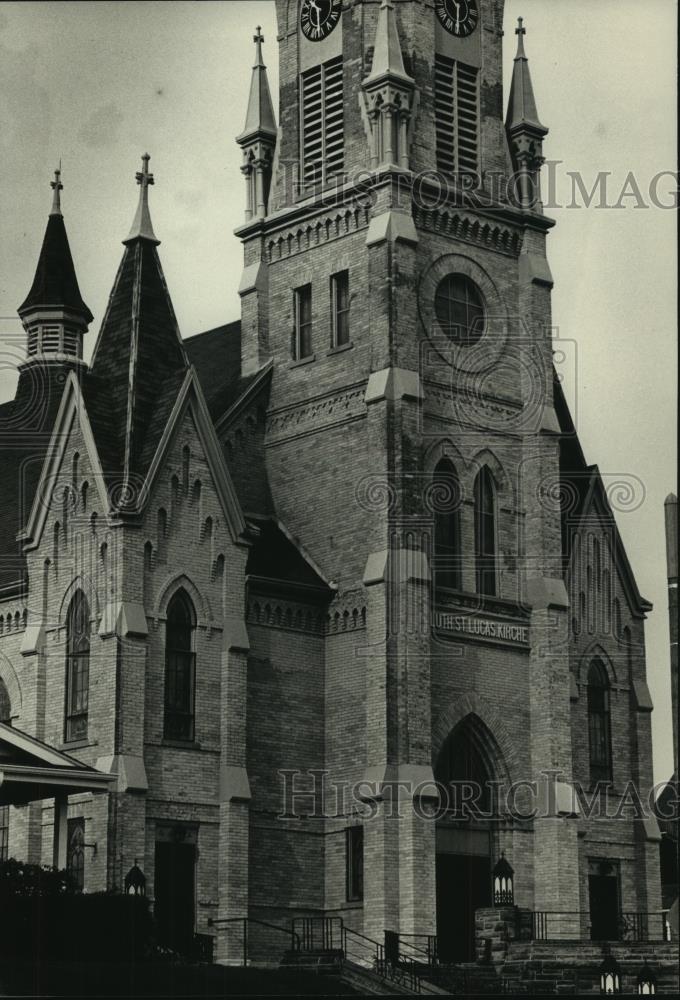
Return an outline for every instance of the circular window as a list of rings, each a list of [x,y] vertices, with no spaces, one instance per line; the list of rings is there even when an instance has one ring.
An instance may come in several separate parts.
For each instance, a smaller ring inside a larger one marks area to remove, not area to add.
[[[465,346],[477,343],[481,338],[485,329],[485,311],[481,292],[475,283],[463,274],[449,274],[440,281],[435,294],[435,313],[442,331],[455,343]]]

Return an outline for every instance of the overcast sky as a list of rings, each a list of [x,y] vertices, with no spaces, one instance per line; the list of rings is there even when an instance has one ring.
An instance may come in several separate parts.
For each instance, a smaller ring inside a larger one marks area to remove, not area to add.
[[[238,317],[241,246],[231,231],[243,220],[244,188],[235,136],[242,128],[252,60],[252,29],[261,23],[273,94],[277,88],[276,32],[273,2],[0,3],[0,398],[11,396],[22,333],[15,311],[30,287],[49,209],[51,173],[61,157],[64,213],[82,293],[95,316],[85,352],[91,350],[135,210],[137,189],[134,178],[142,152],[148,149],[157,183],[151,192],[151,209],[164,269],[184,337]],[[548,241],[554,279],[553,318],[559,337],[569,342],[566,387],[588,462],[597,462],[605,476],[635,475],[645,487],[618,522],[641,592],[656,605],[647,625],[649,679],[656,707],[654,717],[656,779],[669,777],[672,764],[667,602],[662,501],[675,484],[676,287],[675,212],[655,207],[641,208],[634,197],[623,199],[621,208],[555,208],[549,212],[559,222]],[[505,69],[509,76],[515,45],[515,18],[525,16],[526,43],[540,117],[551,130],[544,148],[547,157],[558,162],[558,201],[570,203],[570,171],[579,171],[589,189],[600,171],[609,171],[609,204],[615,204],[631,170],[647,202],[651,179],[675,165],[675,0],[509,0],[506,4]],[[659,196],[668,201],[668,180],[659,187]]]

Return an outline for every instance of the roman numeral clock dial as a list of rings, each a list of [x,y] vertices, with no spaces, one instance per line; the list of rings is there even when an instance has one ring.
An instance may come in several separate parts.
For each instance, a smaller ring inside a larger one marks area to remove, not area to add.
[[[445,30],[457,37],[465,37],[470,36],[477,26],[479,19],[479,14],[476,0],[436,0],[436,10],[438,18]]]
[[[327,37],[336,26],[341,16],[342,0],[302,0],[300,10],[300,26],[305,37],[311,41],[320,41]]]

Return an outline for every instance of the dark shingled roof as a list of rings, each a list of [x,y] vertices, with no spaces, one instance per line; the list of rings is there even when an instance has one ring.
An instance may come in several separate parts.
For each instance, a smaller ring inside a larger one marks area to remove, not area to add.
[[[93,357],[91,373],[94,380],[86,391],[87,400],[99,411],[93,426],[108,480],[141,482],[159,442],[167,419],[188,367],[188,362],[181,340],[155,243],[140,236],[128,241],[110,298]]]
[[[250,379],[241,380],[241,320],[218,327],[193,336],[184,341],[185,350],[190,364],[195,367],[211,416],[215,420],[224,413],[235,399],[245,390]]]
[[[67,236],[64,221],[61,215],[53,214],[49,216],[42,247],[33,283],[27,297],[18,310],[20,316],[40,307],[49,307],[69,309],[82,315],[87,323],[92,322],[93,316],[81,297]]]
[[[19,587],[25,582],[25,560],[16,541],[17,534],[25,527],[31,508],[69,370],[72,366],[64,362],[36,362],[21,368],[15,399],[0,405],[0,589]]]
[[[260,583],[295,585],[318,591],[321,599],[329,600],[332,592],[326,581],[322,579],[300,550],[273,519],[258,519],[254,522],[258,530],[256,540],[249,551],[246,569],[246,575],[257,578]]]

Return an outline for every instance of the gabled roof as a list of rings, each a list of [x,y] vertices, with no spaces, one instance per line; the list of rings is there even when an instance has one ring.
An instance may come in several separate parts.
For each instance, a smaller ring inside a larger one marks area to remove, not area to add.
[[[560,492],[563,498],[562,517],[562,540],[565,572],[571,558],[571,546],[574,534],[593,510],[611,529],[611,549],[631,610],[641,616],[652,610],[652,605],[640,593],[597,465],[587,465],[561,384],[555,373],[553,384],[555,409],[562,434],[560,441],[560,479],[565,488]]]
[[[93,316],[81,297],[63,217],[60,213],[49,216],[44,238],[32,286],[25,300],[19,308],[18,312],[21,317],[39,308],[62,309],[69,310],[82,316],[87,324],[92,321]]]
[[[0,722],[0,804],[12,804],[19,805],[60,793],[69,794],[89,791],[93,792],[106,791],[116,779],[116,775],[106,774],[91,767],[24,732]]]

